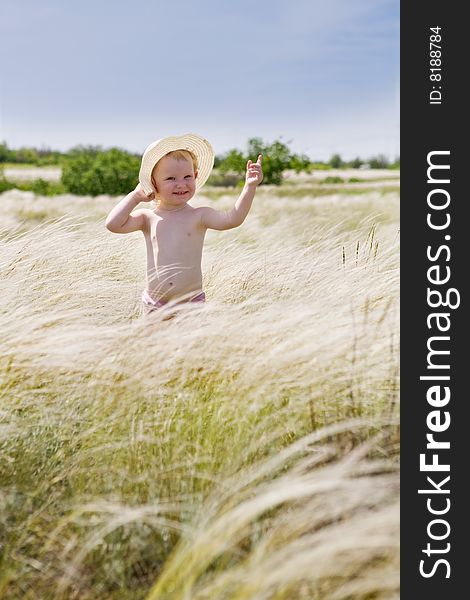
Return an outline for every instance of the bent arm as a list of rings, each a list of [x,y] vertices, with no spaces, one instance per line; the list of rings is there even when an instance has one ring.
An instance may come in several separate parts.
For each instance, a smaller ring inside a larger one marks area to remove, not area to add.
[[[209,207],[201,207],[201,223],[204,227],[217,230],[225,230],[237,227],[243,223],[251,207],[256,190],[256,186],[245,185],[233,208],[229,211],[220,212]]]
[[[141,194],[133,190],[112,209],[106,218],[105,225],[108,230],[114,233],[128,233],[144,229],[146,224],[146,215],[147,209],[140,209],[131,214],[131,212],[142,200]]]

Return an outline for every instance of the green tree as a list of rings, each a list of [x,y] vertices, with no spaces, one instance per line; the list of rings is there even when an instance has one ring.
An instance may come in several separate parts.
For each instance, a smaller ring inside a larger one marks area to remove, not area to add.
[[[18,163],[37,164],[39,157],[37,152],[35,148],[27,147],[23,147],[13,151],[14,158],[14,162]]]
[[[239,150],[232,149],[220,158],[219,163],[219,171],[223,174],[233,172],[237,174],[241,174],[245,173],[246,169],[246,164],[247,160]]]
[[[344,163],[340,155],[338,154],[333,154],[329,161],[329,165],[333,168],[338,169],[343,167]]]
[[[310,173],[313,167],[311,161],[308,156],[304,155],[295,155],[295,154],[291,156],[289,168],[292,169],[297,173],[303,172]]]
[[[61,152],[53,150],[52,149],[43,147],[37,151],[38,155],[38,164],[42,166],[55,165],[60,165],[63,157],[63,155]]]
[[[248,140],[248,156],[251,160],[256,161],[259,154],[263,154],[263,165],[264,183],[279,185],[282,181],[283,171],[290,167],[291,154],[288,146],[279,140],[277,140],[270,144],[264,143],[261,138],[252,138]]]
[[[219,157],[216,163],[221,174],[230,173],[235,173],[241,176],[245,175],[247,159],[256,161],[259,154],[263,154],[263,183],[279,185],[282,182],[283,172],[288,169],[292,169],[298,172],[305,171],[310,172],[312,167],[310,159],[305,155],[292,154],[287,144],[280,140],[276,140],[271,143],[267,143],[258,137],[248,139],[247,149],[247,153],[245,154],[238,150],[234,149]]]
[[[97,147],[86,148],[78,147],[69,153],[69,157],[64,165],[62,173],[62,182],[69,193],[95,196],[101,194],[119,195],[129,192],[137,183],[140,164],[140,158],[118,148],[112,148],[106,151],[102,151]]]
[[[368,161],[370,168],[375,169],[385,169],[389,167],[389,161],[388,159],[385,155],[381,154],[371,158]]]
[[[363,160],[358,157],[356,157],[356,158],[351,161],[350,160],[349,166],[352,168],[357,169],[361,167],[364,162]]]
[[[0,144],[0,163],[9,162],[11,162],[12,158],[12,152],[8,147],[5,141]]]
[[[89,156],[94,158],[99,154],[105,152],[102,147],[103,146],[97,145],[87,145],[89,146],[82,145],[78,145],[73,147],[69,150],[67,154],[67,158],[73,158],[84,155]]]

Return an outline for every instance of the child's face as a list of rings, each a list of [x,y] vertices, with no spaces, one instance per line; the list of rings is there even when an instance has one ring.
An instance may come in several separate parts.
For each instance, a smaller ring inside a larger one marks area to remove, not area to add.
[[[194,196],[196,189],[195,181],[197,174],[190,159],[181,159],[170,156],[165,156],[157,163],[152,172],[152,181],[156,190],[159,195],[160,203],[174,207],[184,204]]]

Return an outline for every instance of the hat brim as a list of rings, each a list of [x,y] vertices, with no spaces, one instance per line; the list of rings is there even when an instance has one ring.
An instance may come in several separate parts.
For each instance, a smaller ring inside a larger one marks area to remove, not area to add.
[[[177,150],[188,150],[196,157],[198,168],[198,172],[195,183],[197,191],[205,184],[213,168],[215,156],[212,147],[208,141],[197,134],[190,133],[180,136],[171,136],[157,140],[148,146],[143,154],[139,175],[139,181],[145,193],[149,194],[155,191],[151,178],[153,169],[159,160],[165,156],[169,152]]]

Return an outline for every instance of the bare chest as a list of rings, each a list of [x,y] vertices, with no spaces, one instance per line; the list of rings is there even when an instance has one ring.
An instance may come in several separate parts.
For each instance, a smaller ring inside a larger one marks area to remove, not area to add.
[[[187,251],[192,252],[202,247],[205,234],[205,229],[201,227],[196,215],[192,211],[185,214],[176,214],[162,217],[157,215],[151,219],[148,234],[149,241],[154,248],[163,251],[177,252],[179,254]]]

